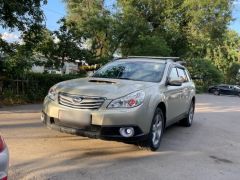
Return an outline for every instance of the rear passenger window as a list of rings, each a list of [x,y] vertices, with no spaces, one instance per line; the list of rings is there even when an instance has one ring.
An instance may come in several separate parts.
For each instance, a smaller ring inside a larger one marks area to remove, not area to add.
[[[186,73],[184,69],[178,68],[177,67],[178,74],[182,81],[183,82],[188,82],[189,80]]]

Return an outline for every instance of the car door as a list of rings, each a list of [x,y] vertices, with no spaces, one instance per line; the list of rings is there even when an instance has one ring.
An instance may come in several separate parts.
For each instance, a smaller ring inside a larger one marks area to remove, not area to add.
[[[234,86],[230,85],[229,88],[229,95],[236,95],[236,90]]]
[[[165,94],[166,98],[167,108],[168,110],[166,116],[167,114],[167,120],[168,120],[167,124],[169,124],[173,121],[178,117],[180,116],[182,112],[181,108],[182,102],[182,94],[183,90],[182,86],[174,86],[168,85],[166,82],[166,89]],[[178,73],[176,67],[171,67],[167,78],[167,81],[175,79],[179,79]]]
[[[186,114],[184,113],[188,112],[188,110],[190,105],[191,99],[190,99],[191,97],[190,96],[192,88],[191,86],[189,77],[187,75],[185,68],[181,67],[177,67],[178,75],[182,81],[182,86],[181,88],[182,92],[180,101],[181,103],[181,107],[180,105],[179,109],[181,113],[182,114]]]
[[[230,91],[229,86],[225,85],[222,86],[219,86],[219,90],[221,94],[225,94],[225,95],[230,93],[229,89]]]

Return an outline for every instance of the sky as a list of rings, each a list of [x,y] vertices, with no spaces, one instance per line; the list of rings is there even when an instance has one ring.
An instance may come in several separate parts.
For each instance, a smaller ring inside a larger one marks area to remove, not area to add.
[[[53,30],[57,30],[59,26],[57,23],[58,20],[66,15],[66,7],[63,1],[64,0],[48,0],[48,2],[46,6],[45,4],[42,8],[44,12],[46,20],[46,25],[48,29]],[[235,30],[240,34],[240,0],[236,0],[234,4],[233,15],[233,16],[235,19],[229,26],[229,28]],[[20,33],[16,31],[10,32],[10,31],[6,29],[2,29],[0,26],[0,33],[2,34],[2,38],[10,42],[17,41],[19,40]],[[110,8],[115,1],[115,0],[108,0],[104,1],[106,2],[105,6]]]
[[[230,29],[236,30],[240,35],[240,0],[236,0],[234,3],[233,16],[233,17],[235,20],[231,23],[229,27],[230,27]]]

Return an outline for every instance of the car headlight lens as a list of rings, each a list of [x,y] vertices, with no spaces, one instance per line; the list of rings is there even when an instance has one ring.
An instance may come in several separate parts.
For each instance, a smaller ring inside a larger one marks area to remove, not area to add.
[[[57,94],[56,89],[57,88],[53,87],[49,89],[48,96],[51,100],[55,101],[57,98]]]
[[[113,100],[108,106],[108,108],[131,108],[136,107],[142,104],[145,96],[145,92],[143,91],[137,91],[135,92],[130,94],[126,96]]]

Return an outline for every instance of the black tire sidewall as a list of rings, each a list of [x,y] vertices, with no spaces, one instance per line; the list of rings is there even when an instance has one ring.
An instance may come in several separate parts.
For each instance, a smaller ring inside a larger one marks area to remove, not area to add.
[[[187,117],[180,121],[180,124],[186,127],[190,127],[192,125],[194,118],[193,119],[190,123],[190,121],[189,117],[190,111],[193,105],[193,113],[195,113],[195,105],[194,101],[192,101],[189,107],[188,114],[187,112]]]

